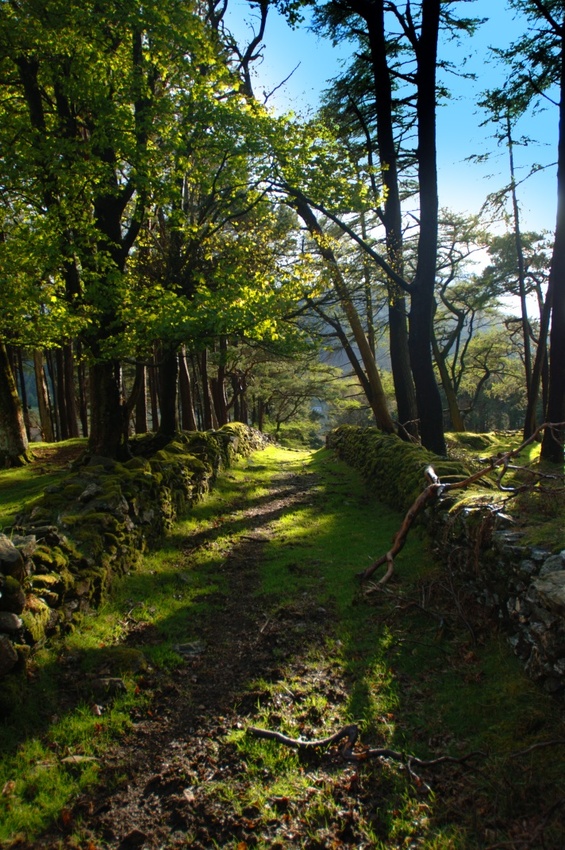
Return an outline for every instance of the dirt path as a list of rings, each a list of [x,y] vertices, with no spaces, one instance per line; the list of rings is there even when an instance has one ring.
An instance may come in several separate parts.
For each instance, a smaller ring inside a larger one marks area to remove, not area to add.
[[[242,766],[232,747],[220,744],[228,730],[249,723],[244,714],[255,698],[245,687],[259,676],[270,681],[279,677],[281,658],[297,648],[284,617],[268,622],[255,594],[258,583],[257,572],[264,544],[273,534],[273,527],[280,515],[311,499],[312,475],[285,474],[273,481],[268,499],[238,514],[249,530],[233,545],[221,569],[228,589],[217,605],[212,621],[203,625],[199,642],[181,648],[186,655],[186,664],[157,685],[150,715],[138,720],[133,731],[108,755],[99,789],[79,800],[71,818],[82,821],[93,847],[151,850],[162,847],[189,846],[195,848],[219,846],[245,832],[245,820],[202,793],[208,781],[233,777],[234,787],[242,780]],[[151,627],[131,634],[129,644],[141,649],[153,636]],[[179,570],[189,569],[196,541],[189,540]],[[199,534],[197,545],[207,545],[214,533]],[[312,615],[305,605],[299,615],[302,620]],[[53,846],[53,836],[42,841],[42,847]]]

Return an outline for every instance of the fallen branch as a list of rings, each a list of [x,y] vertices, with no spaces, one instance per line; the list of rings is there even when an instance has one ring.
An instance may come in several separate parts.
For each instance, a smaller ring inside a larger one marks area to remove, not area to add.
[[[274,740],[288,747],[302,751],[316,749],[326,749],[342,740],[346,739],[341,751],[341,756],[345,761],[357,763],[377,758],[385,758],[400,762],[412,774],[412,764],[421,767],[433,767],[447,763],[454,763],[461,764],[476,756],[483,756],[487,755],[480,751],[473,752],[461,757],[443,756],[429,760],[422,760],[415,756],[406,754],[387,748],[371,748],[354,751],[353,749],[359,737],[359,729],[355,723],[344,727],[333,735],[326,738],[308,741],[291,738],[276,731],[268,730],[255,727],[247,727],[247,734],[260,738]]]
[[[524,448],[537,439],[540,432],[546,428],[553,430],[564,427],[565,423],[545,423],[536,429],[534,433],[517,448],[489,459],[487,466],[477,471],[461,481],[442,484],[432,466],[428,466],[424,473],[429,484],[416,499],[406,514],[400,528],[393,538],[393,543],[390,549],[362,572],[356,575],[363,581],[367,580],[381,566],[386,563],[388,568],[382,578],[377,582],[373,583],[369,591],[375,590],[387,583],[394,573],[394,559],[404,546],[410,529],[418,514],[431,502],[443,494],[458,489],[464,489],[497,469],[501,468],[500,474],[497,479],[497,487],[507,493],[510,488],[502,487],[502,478],[508,469],[509,461],[513,458],[517,457]]]

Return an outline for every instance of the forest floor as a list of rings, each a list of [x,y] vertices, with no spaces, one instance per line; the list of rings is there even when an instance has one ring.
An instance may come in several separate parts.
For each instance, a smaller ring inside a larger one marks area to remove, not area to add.
[[[354,575],[385,550],[401,518],[368,496],[355,474],[324,451],[311,454],[271,448],[239,464],[221,478],[215,493],[178,525],[159,552],[147,557],[144,569],[121,582],[112,602],[62,646],[51,671],[58,683],[57,715],[92,714],[89,736],[101,738],[95,747],[85,739],[62,751],[51,738],[51,751],[77,779],[76,790],[42,830],[19,829],[1,846],[21,850],[157,850],[161,848],[384,848],[552,850],[565,846],[565,771],[562,766],[565,734],[562,708],[526,680],[500,634],[435,565],[415,532],[398,562],[398,576],[385,592],[365,596]],[[311,740],[330,736],[347,724],[357,723],[363,741],[356,744],[357,762],[345,760],[338,745],[304,752],[248,734],[251,726]],[[104,736],[104,725],[121,699],[126,699],[127,716],[119,731]],[[104,694],[92,697],[93,670],[115,684]],[[367,747],[391,747],[398,755],[363,758]],[[409,762],[411,754],[429,762],[448,754],[450,760],[427,766]],[[42,805],[32,783],[25,792],[31,805]],[[124,672],[124,658],[143,660]],[[2,793],[9,800],[15,786],[6,784]]]

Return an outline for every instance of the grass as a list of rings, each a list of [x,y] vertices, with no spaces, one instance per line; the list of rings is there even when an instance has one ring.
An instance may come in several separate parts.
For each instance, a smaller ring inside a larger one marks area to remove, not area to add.
[[[125,637],[139,629],[152,629],[155,639],[143,646],[144,662],[166,673],[180,664],[179,645],[199,640],[199,624],[212,621],[226,586],[220,567],[232,543],[248,530],[244,509],[265,499],[273,476],[282,471],[311,481],[311,495],[274,523],[274,534],[265,545],[257,594],[276,640],[273,652],[280,655],[278,677],[248,682],[251,705],[244,722],[308,738],[325,737],[347,723],[358,723],[363,744],[388,747],[425,758],[483,750],[485,754],[465,767],[452,766],[414,780],[397,761],[369,761],[360,770],[250,737],[243,728],[230,728],[218,746],[235,753],[243,768],[240,782],[211,780],[200,791],[254,824],[254,847],[325,847],[338,846],[432,850],[479,850],[490,845],[513,847],[516,835],[541,835],[547,850],[563,846],[559,801],[565,799],[565,771],[557,752],[541,746],[520,757],[515,752],[565,737],[561,706],[531,685],[493,624],[478,624],[472,633],[460,616],[442,570],[427,555],[424,541],[413,530],[397,562],[398,577],[386,592],[366,597],[354,576],[389,547],[400,517],[368,496],[356,473],[324,451],[287,451],[272,447],[238,464],[220,478],[216,490],[177,525],[160,549],[146,557],[142,568],[116,584],[111,598],[59,644],[41,649],[34,657],[30,680],[23,683],[22,711],[0,726],[0,844],[21,835],[31,840],[49,825],[63,821],[77,795],[98,782],[99,759],[151,705],[154,693],[142,686],[136,650],[122,651]],[[87,684],[94,673],[108,667],[125,682],[126,692],[108,702],[100,716],[94,713]],[[237,838],[221,846],[236,848],[242,844]]]
[[[85,445],[86,441],[80,437],[53,444],[33,443],[30,448],[35,459],[33,463],[21,467],[0,471],[0,530],[9,529],[18,514],[33,507],[34,503],[42,497],[47,486],[57,483],[69,473],[68,466],[50,462],[52,454],[75,456]]]

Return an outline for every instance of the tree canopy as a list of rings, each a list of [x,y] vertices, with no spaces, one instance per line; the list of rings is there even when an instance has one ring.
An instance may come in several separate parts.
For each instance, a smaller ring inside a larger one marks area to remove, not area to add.
[[[564,20],[558,0],[512,0],[525,28],[516,44],[495,46],[499,61],[508,66],[508,85],[485,93],[481,101],[509,152],[509,185],[491,202],[489,222],[439,208],[435,109],[450,95],[442,72],[449,69],[439,34],[446,33],[470,47],[478,24],[459,3],[422,0],[410,4],[375,0],[311,3],[318,34],[352,45],[350,64],[328,87],[318,113],[305,120],[272,112],[253,93],[251,68],[261,55],[270,3],[249,4],[259,14],[248,44],[239,44],[227,27],[226,5],[147,0],[144,4],[10,0],[0,5],[0,250],[3,303],[0,337],[3,346],[1,440],[3,462],[20,462],[31,434],[28,393],[36,401],[41,433],[88,433],[91,453],[127,457],[130,433],[150,427],[170,434],[178,427],[212,427],[236,416],[249,421],[271,409],[275,424],[334,403],[355,380],[366,415],[384,429],[444,454],[444,429],[464,429],[483,410],[482,426],[524,423],[526,433],[542,421],[565,422],[565,326],[562,138],[558,150],[558,212],[554,243],[547,234],[521,232],[520,192],[513,165],[514,124],[535,99],[549,95],[561,110]],[[544,456],[562,463],[564,428],[560,426],[544,439]],[[487,400],[505,392],[513,400],[506,419]],[[299,27],[303,4],[276,4]],[[285,365],[295,358],[296,393],[292,394]],[[262,351],[254,368],[241,351]],[[320,368],[322,353],[340,368]],[[489,234],[495,207],[499,223]]]

